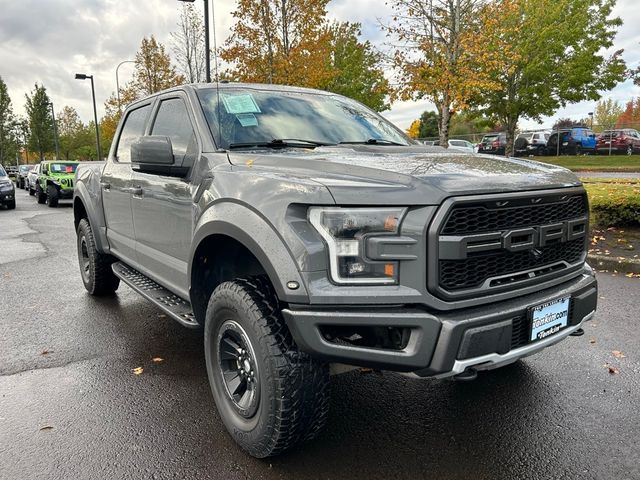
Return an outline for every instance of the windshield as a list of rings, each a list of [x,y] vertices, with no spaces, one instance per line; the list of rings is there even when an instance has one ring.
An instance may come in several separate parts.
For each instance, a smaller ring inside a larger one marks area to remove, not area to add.
[[[303,146],[333,145],[344,143],[396,144],[407,145],[412,143],[404,134],[377,114],[356,102],[340,96],[286,91],[274,91],[243,88],[224,88],[219,92],[220,102],[218,106],[218,95],[215,89],[203,89],[198,92],[209,126],[218,146],[225,149],[260,144],[274,146],[292,144]],[[275,139],[282,143],[273,143]]]
[[[55,173],[62,173],[66,174],[71,173],[75,173],[77,167],[77,163],[51,163],[50,166],[50,172]]]
[[[0,168],[0,177],[5,176],[7,176],[7,174],[3,167],[1,165]]]
[[[22,165],[19,167],[19,171],[24,173],[25,172],[29,171],[34,168],[33,167],[32,165]]]

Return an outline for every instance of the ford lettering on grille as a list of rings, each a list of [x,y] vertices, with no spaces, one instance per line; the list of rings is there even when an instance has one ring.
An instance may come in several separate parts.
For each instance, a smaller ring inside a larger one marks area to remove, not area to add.
[[[516,229],[505,231],[458,236],[441,236],[439,240],[440,260],[461,260],[467,258],[470,253],[485,252],[503,249],[513,253],[528,250],[535,251],[552,243],[561,243],[568,242],[585,237],[587,228],[587,219],[583,218],[534,227]]]

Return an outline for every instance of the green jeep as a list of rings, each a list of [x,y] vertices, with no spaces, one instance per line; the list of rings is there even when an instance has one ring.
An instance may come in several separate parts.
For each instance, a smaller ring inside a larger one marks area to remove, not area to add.
[[[36,188],[36,194],[37,202],[41,204],[47,203],[51,207],[57,207],[58,203],[60,199],[72,199],[74,190],[75,174],[79,162],[61,161],[42,161]]]

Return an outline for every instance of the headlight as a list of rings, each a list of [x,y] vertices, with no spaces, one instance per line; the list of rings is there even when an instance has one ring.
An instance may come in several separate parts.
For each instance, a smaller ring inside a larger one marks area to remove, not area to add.
[[[329,251],[330,269],[332,280],[340,284],[397,284],[398,270],[397,262],[375,262],[366,258],[365,245],[367,238],[374,236],[386,236],[398,234],[400,223],[407,208],[365,208],[311,207],[308,212],[309,222],[315,227],[327,244]]]

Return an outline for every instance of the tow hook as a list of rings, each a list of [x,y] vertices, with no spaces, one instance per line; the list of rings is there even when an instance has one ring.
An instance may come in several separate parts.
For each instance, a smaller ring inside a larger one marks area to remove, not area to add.
[[[585,332],[583,328],[580,328],[570,334],[570,336],[573,336],[578,337],[584,335]]]
[[[466,370],[461,373],[454,376],[452,380],[463,382],[473,381],[473,380],[477,379],[478,375],[478,371],[472,368],[467,368]]]

